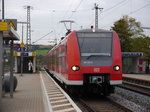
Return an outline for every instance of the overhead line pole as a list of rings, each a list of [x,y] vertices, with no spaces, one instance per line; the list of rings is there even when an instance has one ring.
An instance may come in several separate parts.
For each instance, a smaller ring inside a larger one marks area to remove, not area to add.
[[[24,27],[23,24],[28,24],[28,22],[23,22],[19,21],[16,23],[21,24],[22,24],[22,43],[23,41],[23,31]]]
[[[27,35],[26,40],[27,38],[26,43],[27,47],[29,47],[30,46],[31,48],[31,21],[30,23],[31,18],[30,17],[30,12],[32,8],[33,10],[33,7],[31,6],[25,6],[25,9],[27,9],[27,33],[26,37]]]
[[[21,47],[21,76],[23,76],[23,54],[24,52],[23,47]],[[20,21],[16,23],[21,24],[22,24],[22,41],[21,45],[23,42],[23,38],[24,32],[23,34],[24,28],[23,24],[28,24],[28,22],[20,22]]]
[[[95,29],[98,29],[98,10],[102,11],[103,8],[99,8],[98,6],[99,5],[95,3],[94,6],[95,4],[94,10],[95,8]]]

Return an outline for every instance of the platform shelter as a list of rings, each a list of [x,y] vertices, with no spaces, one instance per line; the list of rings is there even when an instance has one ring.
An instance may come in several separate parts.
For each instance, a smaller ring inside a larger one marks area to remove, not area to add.
[[[130,73],[140,73],[139,68],[139,60],[143,55],[143,53],[141,52],[122,52],[122,57],[123,69],[123,73],[127,74]]]
[[[24,52],[21,52],[21,49],[19,52],[19,47],[17,48],[18,50],[14,52],[15,60],[15,68],[14,69],[16,73],[21,73],[21,69],[22,69],[22,73],[30,73],[29,68],[29,64],[28,66],[29,61],[31,61],[33,65],[33,72],[36,72],[36,52],[31,52],[27,51],[25,47],[24,48]]]
[[[10,47],[10,53],[11,57],[10,61],[11,59],[10,68],[10,97],[13,98],[13,48],[14,40],[19,40],[19,36],[16,32],[16,26],[12,23],[14,22],[10,21],[0,20],[0,110],[1,112],[2,100],[2,89],[4,74],[4,61],[5,63],[4,58],[4,45],[9,45]]]

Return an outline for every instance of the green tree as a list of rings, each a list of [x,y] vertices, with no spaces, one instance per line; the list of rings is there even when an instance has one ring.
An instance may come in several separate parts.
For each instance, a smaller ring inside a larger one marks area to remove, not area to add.
[[[123,16],[123,17],[114,23],[114,27],[113,25],[112,28],[115,32],[116,31],[120,38],[121,42],[122,53],[123,52],[130,52],[135,51],[134,47],[135,45],[133,43],[134,38],[143,37],[143,38],[147,37],[143,34],[143,29],[141,28],[141,24],[140,22],[136,22],[136,19],[126,16]]]
[[[133,48],[132,46],[132,52],[143,52],[144,53],[144,57],[150,57],[150,37],[140,37],[132,39],[132,42],[133,46],[132,44]]]

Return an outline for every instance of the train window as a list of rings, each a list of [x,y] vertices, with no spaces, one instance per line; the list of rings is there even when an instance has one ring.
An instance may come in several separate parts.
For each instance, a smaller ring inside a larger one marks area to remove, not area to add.
[[[78,38],[79,46],[81,54],[81,56],[88,56],[92,55],[101,56],[111,56],[112,42],[112,34],[110,33],[94,33],[96,34],[90,33],[83,33],[83,36],[82,33],[79,33]],[[93,37],[89,38],[91,37],[89,36],[95,36]],[[99,37],[101,38],[96,38]],[[88,34],[88,38],[87,36]],[[107,37],[104,37],[105,36]]]
[[[81,61],[81,64],[84,66],[110,66],[112,63],[112,33],[110,32],[100,32],[92,33],[88,32],[84,33],[80,32],[78,34],[77,32],[77,37],[80,51],[81,59],[80,57]]]
[[[110,32],[105,33],[107,32],[91,32],[93,33],[89,32],[78,32],[77,35],[79,37],[99,37],[97,38],[102,37],[112,37],[112,33]]]

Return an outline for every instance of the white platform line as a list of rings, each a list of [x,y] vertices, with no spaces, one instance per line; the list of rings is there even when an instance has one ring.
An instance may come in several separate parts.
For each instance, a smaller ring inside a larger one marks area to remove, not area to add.
[[[68,101],[69,100],[65,99],[64,100],[52,101],[50,102],[51,104],[56,103]]]
[[[58,99],[62,99],[67,97],[62,96],[64,97],[61,97],[49,98],[51,100]]]
[[[47,94],[45,93],[47,93],[44,82],[43,78],[41,74],[41,71],[40,74],[41,84],[43,92],[43,98],[44,96],[43,101],[44,99],[43,103],[44,101],[45,112],[53,112],[52,107],[51,107],[49,99]]]
[[[55,108],[66,106],[70,106],[71,104],[69,102],[68,104],[64,104],[56,105],[52,106],[53,110]]]
[[[50,95],[48,94],[49,97],[61,96],[64,94],[58,94]]]
[[[70,109],[66,109],[55,111],[53,112],[65,112],[75,110],[74,108],[68,108]],[[78,111],[77,110],[77,112],[78,112]]]
[[[45,72],[49,78],[50,77],[51,80],[55,83],[55,84],[59,89],[61,91],[72,105],[75,108],[73,110],[76,110],[77,112],[82,112],[79,107],[73,101],[70,97],[48,74],[48,73]],[[63,112],[63,111],[58,111],[58,112]],[[65,112],[65,111],[64,112]]]
[[[58,94],[62,92],[50,92],[46,94],[50,95],[53,94],[51,95],[55,94]]]
[[[60,92],[59,90],[58,90],[51,90],[46,93],[49,93]]]
[[[48,88],[51,90],[58,90],[58,88]]]

